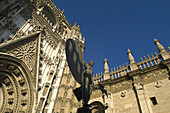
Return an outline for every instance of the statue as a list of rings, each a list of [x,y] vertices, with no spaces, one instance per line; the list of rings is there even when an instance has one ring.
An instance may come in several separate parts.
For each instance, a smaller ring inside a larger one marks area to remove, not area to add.
[[[84,60],[84,68],[85,68],[82,74],[82,95],[83,103],[83,107],[88,107],[88,102],[90,98],[90,96],[92,92],[92,88],[94,84],[93,81],[93,71],[92,67],[94,64],[95,63],[91,60],[89,63],[89,66]]]
[[[104,93],[107,95],[107,93],[103,86],[99,84],[95,85],[93,82],[93,71],[92,67],[94,64],[95,63],[91,60],[89,63],[89,65],[84,61],[84,57],[82,51],[80,47],[74,40],[70,39],[69,38],[66,42],[66,55],[68,63],[68,65],[72,74],[75,79],[81,86],[82,87],[77,88],[74,90],[73,91],[79,102],[82,98],[83,102],[83,108],[81,108],[81,112],[86,113],[90,112],[88,108],[89,107],[88,102],[90,98],[91,93],[93,88],[98,89],[99,89]],[[80,110],[79,108],[78,111]]]

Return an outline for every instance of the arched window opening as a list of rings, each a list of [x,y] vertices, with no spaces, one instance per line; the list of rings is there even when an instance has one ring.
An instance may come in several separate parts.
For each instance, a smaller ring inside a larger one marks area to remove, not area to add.
[[[53,11],[47,6],[42,5],[40,6],[39,7],[39,8],[43,7],[42,12],[43,15],[44,13],[46,18],[47,17],[49,21],[50,19],[50,23],[52,23],[52,25],[55,25],[56,23],[56,17],[54,15]]]

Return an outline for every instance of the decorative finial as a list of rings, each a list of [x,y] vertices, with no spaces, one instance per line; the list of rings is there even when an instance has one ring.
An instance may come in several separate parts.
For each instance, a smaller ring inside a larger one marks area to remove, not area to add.
[[[164,45],[161,45],[159,41],[156,39],[154,39],[154,41],[157,46],[157,48],[163,60],[169,59],[170,57],[169,53],[167,52],[163,46]],[[155,53],[155,55],[156,55],[156,54]]]
[[[129,57],[129,64],[131,71],[138,69],[138,68],[135,61],[133,56],[132,55],[132,51],[131,53],[130,49],[128,49],[128,53],[127,53]]]
[[[129,48],[127,54],[129,57],[129,64],[132,64],[136,63],[133,56],[132,57],[132,53]]]
[[[104,73],[109,73],[109,68],[107,59],[105,57],[104,62]]]
[[[106,58],[105,57],[104,62],[108,62]]]
[[[85,41],[85,37],[83,37],[83,41]]]
[[[75,22],[73,26],[75,26],[76,28],[77,23]]]
[[[41,7],[37,8],[37,9],[36,13],[39,14],[40,14],[40,13],[44,8],[45,7]]]
[[[61,14],[64,14],[64,8],[61,12]]]
[[[130,49],[129,48],[127,53],[131,53]]]
[[[157,46],[157,50],[158,48],[159,53],[167,51],[165,49],[160,43],[157,39],[154,39],[154,42]]]
[[[154,42],[156,45],[156,42],[160,42],[158,40],[154,38]]]

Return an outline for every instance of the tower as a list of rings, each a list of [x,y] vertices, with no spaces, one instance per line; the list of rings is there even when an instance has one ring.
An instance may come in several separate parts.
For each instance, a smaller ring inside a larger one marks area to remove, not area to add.
[[[58,112],[56,106],[60,99],[63,103],[65,100],[59,96],[58,91],[62,89],[60,85],[62,80],[62,77],[68,74],[67,78],[70,78],[65,82],[69,83],[72,82],[73,85],[69,85],[69,87],[63,86],[64,90],[70,91],[76,83],[70,74],[69,71],[66,60],[65,49],[65,41],[69,38],[76,40],[80,44],[84,43],[80,29],[79,25],[71,26],[67,20],[64,15],[64,11],[60,11],[56,6],[51,0],[1,0],[0,3],[0,42],[1,40],[0,49],[0,103],[0,112],[12,112],[16,113],[21,112],[30,113],[39,112],[37,113],[46,112],[51,113],[55,111]],[[62,110],[58,111],[62,113]]]

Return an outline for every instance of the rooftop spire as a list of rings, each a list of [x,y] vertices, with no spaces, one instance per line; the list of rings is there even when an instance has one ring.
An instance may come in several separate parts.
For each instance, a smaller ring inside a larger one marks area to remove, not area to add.
[[[159,53],[167,51],[165,49],[160,43],[157,39],[154,39],[154,43],[155,43],[159,52]]]
[[[159,41],[156,39],[154,39],[154,43],[155,43],[160,54],[163,60],[169,59],[170,57],[169,53],[167,52],[163,46],[164,45],[161,45]]]
[[[104,73],[109,73],[109,68],[107,59],[105,57],[104,62]]]
[[[76,28],[77,23],[76,21],[73,26],[75,26]]]
[[[129,48],[127,53],[129,57],[129,64],[131,71],[138,69],[138,68],[135,61],[133,55],[132,57],[132,53]]]
[[[132,53],[129,48],[127,53],[129,57],[129,64],[133,64],[136,63],[133,56],[132,57]]]
[[[109,70],[108,62],[106,58],[104,60],[104,75],[103,73],[104,77],[105,80],[110,79]]]

